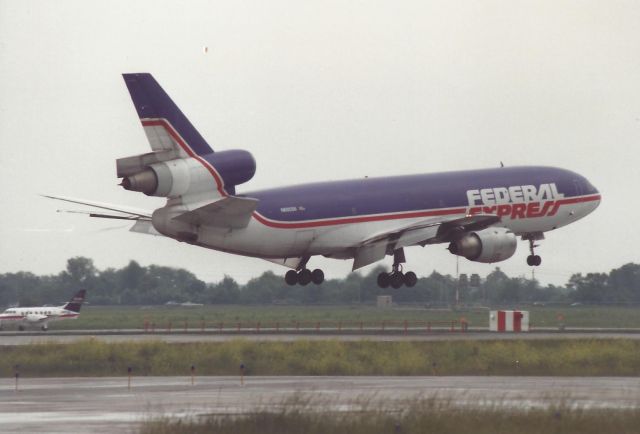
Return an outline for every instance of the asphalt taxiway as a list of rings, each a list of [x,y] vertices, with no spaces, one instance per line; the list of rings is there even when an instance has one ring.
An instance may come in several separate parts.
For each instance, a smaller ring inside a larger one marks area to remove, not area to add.
[[[2,433],[104,433],[134,431],[142,421],[158,417],[195,417],[212,414],[235,414],[260,410],[276,411],[284,405],[291,405],[292,398],[305,403],[305,408],[314,411],[357,411],[366,406],[378,405],[387,411],[401,411],[408,399],[433,397],[460,406],[488,406],[528,408],[560,403],[587,408],[640,408],[640,378],[608,377],[356,377],[246,377],[242,386],[238,377],[196,377],[192,387],[190,377],[134,377],[129,391],[126,377],[114,378],[25,378],[20,380],[18,392],[14,391],[14,380],[5,378],[0,381],[0,424]]]
[[[274,341],[321,340],[358,341],[362,340],[377,341],[429,341],[462,340],[567,339],[640,339],[640,333],[627,330],[610,330],[594,329],[592,330],[552,331],[539,331],[527,333],[499,333],[483,331],[457,332],[405,333],[399,332],[375,333],[289,333],[285,332],[275,333],[267,331],[260,333],[218,333],[214,331],[200,332],[145,333],[141,331],[88,330],[20,333],[22,332],[0,332],[0,346],[25,345],[43,343],[58,343],[67,344],[92,339],[110,343],[125,342],[161,341],[171,343],[210,342],[223,342],[235,339],[242,339],[254,341]]]

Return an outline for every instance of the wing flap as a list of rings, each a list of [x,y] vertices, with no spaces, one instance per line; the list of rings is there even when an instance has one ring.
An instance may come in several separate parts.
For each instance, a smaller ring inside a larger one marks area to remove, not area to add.
[[[494,215],[479,214],[476,215],[445,219],[429,219],[394,228],[374,235],[363,241],[355,250],[353,268],[355,270],[383,259],[388,252],[401,248],[416,245],[423,245],[448,241],[456,233],[463,231],[480,230],[499,222],[500,218]]]
[[[353,262],[352,271],[356,270],[363,267],[376,262],[384,258],[387,251],[387,241],[380,241],[378,242],[371,243],[356,249]]]

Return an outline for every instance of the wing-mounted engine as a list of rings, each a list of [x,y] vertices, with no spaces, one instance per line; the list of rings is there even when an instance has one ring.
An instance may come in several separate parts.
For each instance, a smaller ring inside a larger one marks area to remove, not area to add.
[[[255,160],[249,152],[242,150],[226,150],[199,156],[184,158],[178,158],[171,152],[155,152],[116,160],[117,176],[122,179],[121,186],[127,190],[141,192],[147,195],[172,198],[188,194],[192,194],[218,190],[223,196],[227,193],[234,194],[236,185],[246,182],[252,178],[255,173],[256,167]]]
[[[504,228],[496,227],[492,227],[479,231],[467,232],[459,236],[450,243],[448,249],[453,254],[462,256],[472,261],[486,263],[490,263],[503,261],[514,255],[517,247],[517,240],[515,235],[510,231]]]

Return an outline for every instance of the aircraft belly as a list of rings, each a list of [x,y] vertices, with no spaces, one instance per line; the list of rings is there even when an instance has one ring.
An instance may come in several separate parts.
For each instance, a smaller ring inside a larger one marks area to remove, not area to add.
[[[202,228],[199,234],[198,240],[198,244],[214,249],[242,255],[257,257],[271,257],[275,258],[296,256],[297,252],[293,251],[292,248],[296,242],[296,231],[285,229],[270,228],[259,223],[252,219],[246,228],[238,229],[224,230],[211,228]]]

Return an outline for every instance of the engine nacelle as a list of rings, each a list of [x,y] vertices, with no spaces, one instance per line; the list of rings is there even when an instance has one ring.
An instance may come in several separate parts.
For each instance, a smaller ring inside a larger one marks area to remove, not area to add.
[[[222,183],[223,188],[229,189],[230,193],[234,194],[234,187],[251,179],[255,173],[256,167],[255,161],[249,152],[240,150],[230,150],[209,154],[199,158],[181,158],[155,162],[139,168],[138,172],[132,173],[130,168],[125,169],[130,172],[123,171],[123,179],[121,184],[126,190],[137,191],[150,196],[174,197],[189,193],[195,193],[209,190],[217,187],[215,179],[209,171],[210,167],[214,168],[218,178]]]
[[[490,228],[480,231],[467,233],[451,242],[448,249],[453,254],[463,256],[467,259],[475,262],[490,263],[502,261],[507,259],[514,255],[517,247],[517,240],[515,234],[504,228]]]

